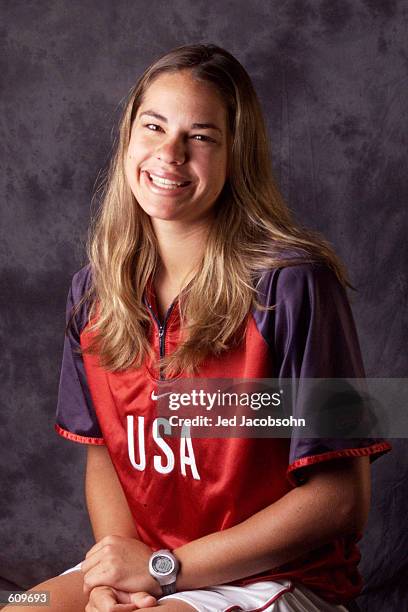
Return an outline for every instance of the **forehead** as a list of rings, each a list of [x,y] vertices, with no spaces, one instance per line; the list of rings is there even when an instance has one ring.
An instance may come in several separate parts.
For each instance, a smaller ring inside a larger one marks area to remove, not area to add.
[[[148,108],[154,110],[170,119],[174,115],[182,114],[198,122],[219,121],[223,126],[226,120],[226,110],[224,102],[214,85],[205,81],[194,78],[189,69],[172,73],[165,73],[157,77],[145,91],[142,102],[138,110],[138,115]]]

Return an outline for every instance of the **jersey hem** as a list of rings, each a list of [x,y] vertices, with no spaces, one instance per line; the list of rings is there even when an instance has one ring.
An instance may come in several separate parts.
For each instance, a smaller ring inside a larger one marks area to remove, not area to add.
[[[55,424],[54,427],[55,431],[61,436],[71,441],[83,444],[100,445],[105,445],[103,438],[89,437],[76,434],[68,431],[64,429],[57,424]]]
[[[311,465],[338,458],[350,458],[364,456],[369,456],[375,454],[382,454],[392,449],[391,443],[385,442],[381,442],[365,447],[353,448],[331,451],[298,459],[293,462],[287,469],[287,477],[292,484],[296,485],[293,472],[297,469]]]
[[[356,587],[346,595],[342,593],[337,592],[332,589],[328,590],[327,585],[311,584],[309,580],[296,576],[297,568],[290,572],[286,571],[285,573],[279,572],[277,567],[276,572],[266,575],[257,575],[244,579],[240,579],[226,584],[234,586],[248,586],[258,582],[286,580],[291,586],[291,590],[295,589],[297,584],[310,591],[327,603],[338,606],[345,606],[359,596],[362,591],[362,584]],[[361,539],[362,536],[361,532],[357,535],[356,539]]]
[[[279,599],[284,595],[293,591],[295,585],[291,584],[288,586],[283,588],[280,592],[276,594],[260,607],[258,608],[252,609],[248,612],[262,612],[266,610],[271,604],[275,602]],[[224,610],[224,612],[233,612],[237,607],[234,605]]]

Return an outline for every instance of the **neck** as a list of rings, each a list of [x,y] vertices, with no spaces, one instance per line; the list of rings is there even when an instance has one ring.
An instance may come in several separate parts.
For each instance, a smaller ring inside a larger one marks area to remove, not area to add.
[[[204,223],[198,223],[193,226],[190,225],[178,224],[173,221],[154,220],[153,225],[157,240],[158,241],[161,264],[156,277],[161,281],[175,287],[179,290],[189,282],[194,275],[197,267],[204,253],[205,244],[209,229],[208,221]]]

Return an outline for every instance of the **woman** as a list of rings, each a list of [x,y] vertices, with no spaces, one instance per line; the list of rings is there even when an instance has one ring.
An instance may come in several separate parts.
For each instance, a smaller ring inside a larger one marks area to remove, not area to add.
[[[233,56],[214,45],[190,45],[171,51],[149,67],[131,92],[121,124],[119,142],[106,183],[101,210],[90,237],[89,264],[74,276],[68,302],[68,327],[60,385],[57,431],[66,438],[88,444],[86,483],[87,503],[96,541],[82,565],[37,587],[51,591],[51,609],[98,611],[156,608],[163,610],[339,610],[361,590],[356,543],[364,527],[369,507],[369,460],[390,449],[388,443],[379,440],[261,439],[171,438],[158,421],[155,401],[161,380],[172,378],[302,378],[363,377],[363,369],[355,330],[344,288],[347,282],[343,268],[326,242],[294,223],[272,179],[265,126],[249,76]]]

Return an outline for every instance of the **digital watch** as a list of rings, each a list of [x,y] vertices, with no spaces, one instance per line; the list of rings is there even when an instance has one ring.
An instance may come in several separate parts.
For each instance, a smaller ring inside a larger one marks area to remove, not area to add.
[[[149,574],[158,581],[162,589],[163,595],[169,595],[176,592],[176,581],[180,566],[179,562],[170,550],[165,549],[156,551],[152,554],[149,560]]]

